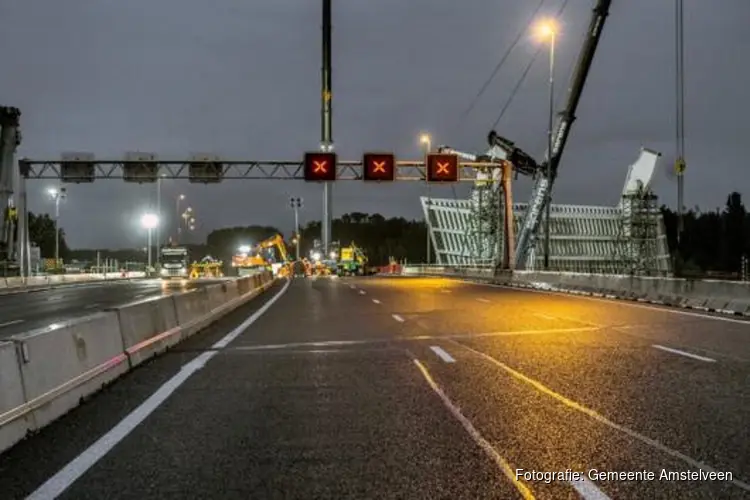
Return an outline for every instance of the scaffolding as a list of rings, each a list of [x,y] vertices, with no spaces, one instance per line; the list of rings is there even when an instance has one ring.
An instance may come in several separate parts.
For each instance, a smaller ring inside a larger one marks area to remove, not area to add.
[[[668,275],[672,269],[662,214],[658,208],[656,196],[645,188],[638,190],[638,186],[649,186],[659,154],[643,148],[638,159],[629,168],[620,204],[611,206],[570,205],[552,204],[550,212],[550,270],[589,273],[634,273],[656,275]],[[502,220],[502,192],[498,182],[481,182],[478,178],[468,199],[421,199],[426,218],[429,222],[438,264],[482,266],[492,264],[503,252],[503,225],[498,222]],[[529,270],[543,269],[543,238],[538,238],[530,251],[524,267]],[[517,232],[528,210],[528,203],[513,203],[513,227]]]
[[[663,242],[665,233],[656,195],[640,183],[634,191],[623,195],[621,201],[621,214],[618,226],[617,242],[614,248],[613,261],[616,265],[618,274],[644,275],[646,276],[663,275],[669,272],[668,260],[661,259]]]

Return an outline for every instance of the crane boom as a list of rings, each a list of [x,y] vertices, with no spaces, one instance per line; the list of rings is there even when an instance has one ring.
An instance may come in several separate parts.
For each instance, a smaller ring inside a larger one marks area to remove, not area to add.
[[[516,269],[523,269],[526,264],[530,250],[535,246],[537,233],[546,204],[549,200],[549,194],[556,178],[561,157],[570,134],[571,127],[576,118],[575,114],[600,40],[603,27],[611,6],[612,0],[597,0],[588,29],[586,37],[573,73],[566,106],[560,114],[553,136],[552,150],[547,152],[547,164],[540,166],[532,192],[532,196],[527,208],[526,213],[520,228],[516,248]],[[548,163],[550,173],[549,178],[545,172]]]

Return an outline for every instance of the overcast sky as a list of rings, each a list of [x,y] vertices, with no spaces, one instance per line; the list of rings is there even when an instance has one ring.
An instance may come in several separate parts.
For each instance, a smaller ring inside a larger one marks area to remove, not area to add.
[[[0,86],[0,102],[22,109],[23,143],[18,154],[37,159],[58,159],[62,151],[91,151],[101,158],[121,158],[125,151],[149,151],[166,158],[182,158],[193,152],[215,152],[225,157],[258,160],[298,160],[305,150],[317,148],[320,136],[320,2],[316,0],[0,0],[0,46],[4,47]],[[402,159],[419,156],[418,133],[428,131],[437,143],[469,151],[484,151],[487,132],[537,46],[532,36],[525,36],[473,113],[462,121],[457,120],[535,8],[537,0],[334,0],[333,67],[334,140],[341,159],[359,159],[364,149],[394,150]],[[665,160],[655,187],[663,202],[674,203],[675,183],[667,173],[674,156],[674,0],[615,0],[574,125],[554,196],[559,203],[615,204],[628,166],[643,145],[661,151]],[[724,204],[728,191],[747,187],[747,118],[750,114],[747,21],[750,15],[749,0],[685,0],[687,204],[711,208]],[[164,204],[171,208],[176,195],[184,193],[197,214],[202,235],[218,226],[274,224],[289,232],[294,222],[287,198],[292,195],[305,197],[304,220],[320,218],[322,188],[301,183],[255,180],[202,187],[172,180],[163,184]],[[120,247],[141,245],[144,237],[137,220],[155,198],[154,186],[133,186],[112,180],[71,188],[62,208],[62,221],[73,247]],[[547,62],[540,58],[497,129],[540,160],[544,153],[547,105]],[[371,187],[343,181],[334,188],[334,216],[354,210],[420,218],[419,196],[426,189],[412,183]],[[560,105],[594,0],[571,0],[564,16],[557,57]],[[52,181],[30,182],[33,211],[53,211],[52,203],[42,194]],[[528,182],[517,183],[514,197],[524,202],[528,195]],[[555,12],[563,0],[547,0],[546,12]],[[452,188],[439,195],[454,197]]]

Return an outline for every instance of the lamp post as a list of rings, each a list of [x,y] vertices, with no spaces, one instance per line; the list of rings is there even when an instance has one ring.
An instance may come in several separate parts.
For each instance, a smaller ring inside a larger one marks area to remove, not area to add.
[[[299,197],[290,197],[290,205],[294,212],[294,222],[295,226],[294,233],[295,237],[294,237],[293,241],[295,245],[295,256],[297,261],[301,260],[300,259],[300,246],[299,223],[299,210],[303,205],[303,198]]]
[[[426,222],[426,263],[430,265],[431,257],[431,233],[429,217],[431,202],[431,191],[430,184],[427,182],[427,207],[425,224]],[[420,137],[420,143],[423,145],[425,157],[425,174],[426,176],[427,162],[427,156],[431,151],[431,138],[429,134],[423,133]]]
[[[159,219],[157,215],[152,213],[145,213],[141,218],[141,223],[143,227],[147,230],[147,258],[149,273],[152,266],[152,233],[155,228],[158,227]]]
[[[536,27],[537,34],[539,38],[549,43],[549,88],[548,133],[548,144],[546,174],[549,183],[551,180],[552,172],[551,169],[551,158],[554,139],[553,137],[554,117],[554,86],[555,52],[556,38],[558,30],[557,22],[553,19],[544,19],[539,22]],[[545,209],[544,240],[544,269],[549,269],[550,251],[550,227],[551,205],[551,190],[548,191]]]
[[[160,220],[162,216],[161,209],[162,211],[161,200],[162,180],[167,174],[160,174],[157,178],[157,200],[156,215]],[[161,247],[162,234],[161,233],[160,227],[156,226],[156,242],[157,248]],[[156,260],[158,264],[159,258],[159,253],[157,253]]]
[[[66,198],[66,189],[63,187],[59,189],[55,188],[51,188],[47,191],[55,203],[55,218],[54,222],[55,234],[55,270],[59,267],[60,263],[59,246],[59,242],[60,230],[59,226],[60,208],[60,201]]]
[[[185,200],[185,194],[179,194],[176,199],[176,213],[175,211],[176,217],[177,226],[176,237],[176,242],[178,245],[181,233],[181,216],[180,207],[181,201]]]

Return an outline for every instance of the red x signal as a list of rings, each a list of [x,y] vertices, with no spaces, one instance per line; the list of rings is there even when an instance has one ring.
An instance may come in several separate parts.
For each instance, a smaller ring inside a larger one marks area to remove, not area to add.
[[[324,160],[325,161],[314,161],[313,164],[313,172],[317,174],[326,174],[328,170],[327,167],[328,162]]]
[[[394,153],[366,153],[363,158],[363,180],[368,181],[391,181],[395,180],[396,168],[396,162]]]
[[[311,182],[327,182],[336,180],[337,161],[337,157],[335,153],[321,152],[308,152],[305,155],[303,170],[304,168],[304,180]]]
[[[458,156],[453,154],[435,153],[437,154],[428,154],[426,160],[426,177],[428,182],[457,182],[459,179],[459,165]]]

